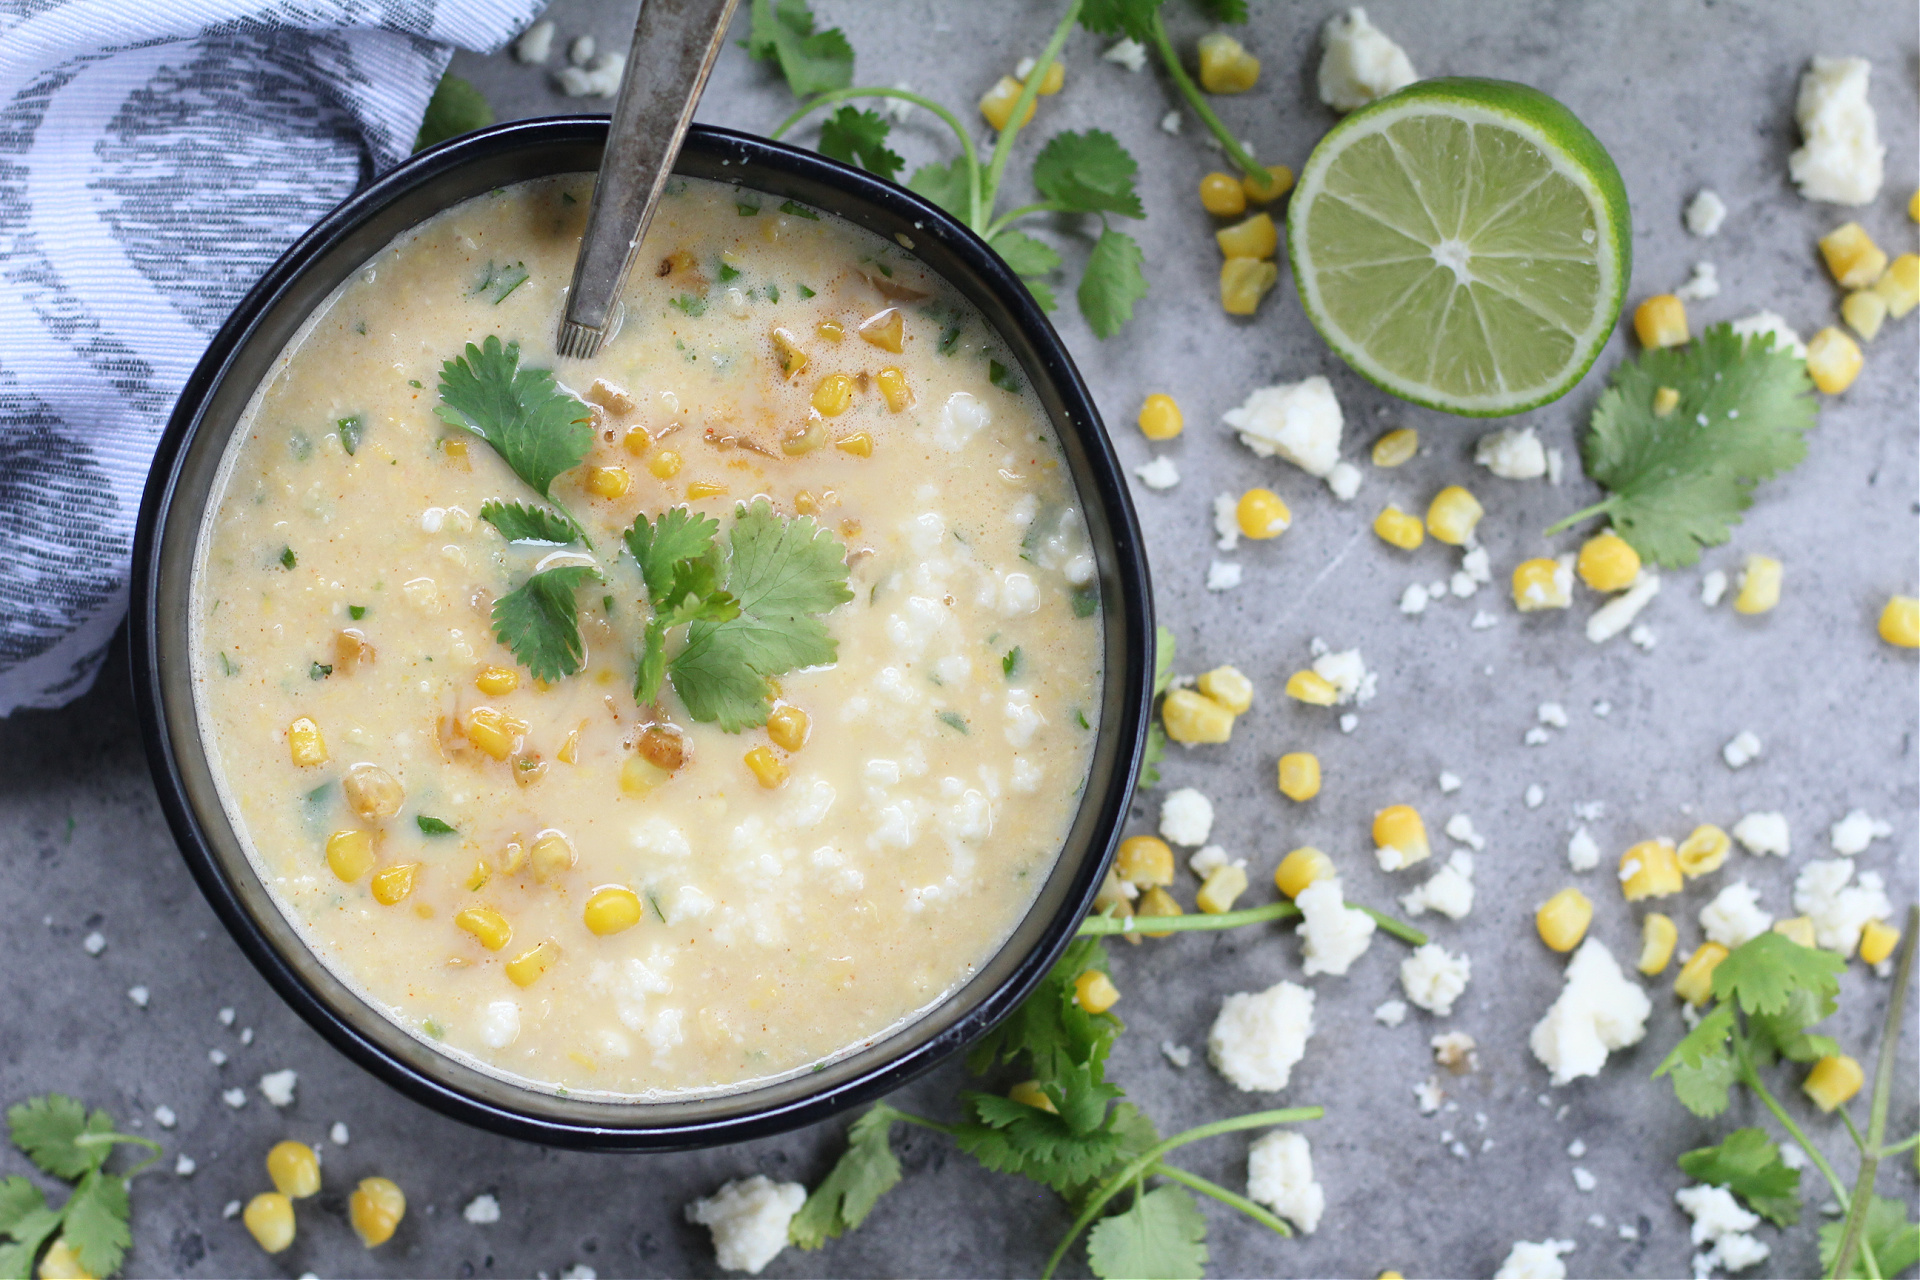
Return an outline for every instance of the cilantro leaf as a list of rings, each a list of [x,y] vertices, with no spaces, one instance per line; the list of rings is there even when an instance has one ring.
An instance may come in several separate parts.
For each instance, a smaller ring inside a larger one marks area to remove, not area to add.
[[[1242,24],[1248,20],[1248,11],[1247,0],[1195,0],[1197,7],[1208,17],[1214,21],[1227,24]]]
[[[1146,216],[1133,184],[1139,168],[1134,159],[1112,135],[1097,129],[1079,133],[1062,133],[1050,138],[1033,164],[1032,182],[1042,196],[1068,213],[1110,213],[1137,219]]]
[[[1059,304],[1053,289],[1049,283],[1037,277],[1024,277],[1021,282],[1034,299],[1037,305],[1045,312],[1051,312],[1057,310]]]
[[[132,1240],[129,1228],[130,1202],[126,1179],[97,1170],[80,1183],[63,1209],[62,1235],[77,1253],[82,1267],[91,1276],[110,1276],[117,1270]]]
[[[1080,26],[1095,34],[1127,37],[1143,42],[1151,41],[1153,21],[1164,0],[1086,0],[1079,15]]]
[[[106,1135],[114,1133],[113,1119],[103,1110],[96,1109],[89,1114],[81,1101],[64,1095],[48,1094],[11,1107],[7,1113],[12,1142],[39,1168],[52,1176],[73,1182],[103,1165],[112,1148],[108,1143],[81,1145],[75,1141],[83,1135]]]
[[[1806,1028],[1832,1013],[1838,1002],[1830,995],[1824,997],[1806,988],[1792,992],[1785,1009],[1775,1013],[1749,1015],[1747,1023],[1749,1051],[1758,1066],[1769,1066],[1778,1057],[1797,1062],[1809,1063],[1840,1051],[1838,1042],[1831,1037],[1809,1033]]]
[[[1139,1195],[1126,1211],[1102,1219],[1090,1230],[1087,1245],[1089,1267],[1102,1280],[1136,1280],[1141,1276],[1164,1280],[1197,1280],[1204,1275],[1209,1255],[1205,1243],[1207,1224],[1191,1194],[1182,1187],[1165,1185]]]
[[[581,463],[592,443],[589,406],[556,388],[551,371],[520,368],[518,342],[502,345],[497,336],[489,335],[481,347],[468,342],[463,356],[443,363],[438,390],[441,402],[434,412],[444,423],[471,431],[486,441],[522,480],[550,502],[552,479]]]
[[[1790,1226],[1799,1220],[1799,1170],[1789,1168],[1781,1161],[1778,1148],[1762,1129],[1742,1128],[1730,1133],[1720,1145],[1685,1152],[1678,1159],[1679,1168],[1694,1180],[1728,1188],[1753,1210],[1781,1227]]]
[[[994,1171],[1017,1174],[1043,1183],[1064,1194],[1100,1176],[1115,1163],[1124,1135],[1113,1130],[1111,1113],[1097,1128],[1079,1133],[1060,1116],[995,1094],[968,1092],[961,1095],[975,1121],[953,1126],[954,1140],[984,1166]],[[1116,1087],[1103,1085],[1101,1105],[1120,1092]]]
[[[1721,1003],[1679,1042],[1653,1073],[1653,1078],[1670,1075],[1677,1099],[1698,1117],[1711,1118],[1728,1108],[1730,1087],[1737,1079],[1737,1068],[1728,1041],[1734,1025],[1733,1008]]]
[[[1132,316],[1134,302],[1146,294],[1147,286],[1142,270],[1143,254],[1137,243],[1129,236],[1108,228],[1103,231],[1090,255],[1076,294],[1080,309],[1097,338],[1112,337]]]
[[[635,703],[644,707],[656,701],[666,673],[665,637],[666,627],[656,617],[647,626],[643,634],[642,652],[636,668],[634,691]]]
[[[494,123],[495,114],[482,93],[470,82],[456,75],[446,74],[439,81],[428,103],[413,148],[415,152]]]
[[[584,646],[579,630],[575,590],[586,582],[601,577],[595,568],[584,565],[569,565],[534,573],[522,586],[495,601],[491,617],[496,637],[539,680],[553,682],[579,670],[584,660]]]
[[[683,560],[710,556],[719,530],[718,520],[675,506],[662,513],[656,523],[650,523],[644,514],[639,515],[623,536],[625,544],[639,566],[650,596],[657,604],[673,588],[675,567]]]
[[[726,588],[737,597],[743,615],[771,618],[825,612],[854,598],[847,586],[846,551],[837,538],[806,515],[788,521],[775,514],[764,498],[738,507],[729,538],[731,553]]]
[[[1864,1238],[1873,1251],[1880,1275],[1889,1277],[1896,1276],[1920,1259],[1920,1227],[1909,1222],[1906,1207],[1901,1201],[1874,1195],[1866,1215]],[[1822,1270],[1830,1270],[1844,1235],[1845,1222],[1841,1220],[1822,1226],[1819,1233],[1819,1256]],[[1866,1276],[1863,1254],[1856,1249],[1843,1280],[1863,1280]]]
[[[432,836],[458,834],[457,829],[443,820],[436,817],[425,815],[416,815],[416,822],[417,828],[423,835]]]
[[[33,1221],[38,1214],[48,1212],[44,1193],[26,1178],[16,1175],[0,1181],[0,1234],[22,1238],[23,1227]]]
[[[24,1178],[15,1176],[0,1184],[0,1237],[11,1237],[15,1243],[0,1245],[0,1275],[10,1280],[25,1280],[34,1275],[34,1263],[41,1249],[58,1230],[62,1220],[61,1213],[47,1207],[42,1193]]]
[[[1157,624],[1155,642],[1155,662],[1153,688],[1153,696],[1158,697],[1164,694],[1171,682],[1177,645],[1176,637],[1169,627]]]
[[[963,156],[946,165],[932,164],[919,167],[909,177],[906,184],[909,189],[929,200],[955,216],[964,219],[970,215],[970,176]]]
[[[793,94],[803,97],[851,86],[854,53],[843,32],[838,27],[816,32],[814,18],[804,0],[752,0],[747,50],[755,60],[772,60],[778,64]]]
[[[563,518],[550,511],[521,504],[491,501],[481,506],[480,515],[483,520],[492,525],[510,542],[534,542],[558,545],[568,545],[576,540],[575,531]]]
[[[358,414],[336,420],[336,427],[340,441],[345,452],[350,456],[355,454],[364,433],[364,421]]]
[[[1165,760],[1167,741],[1164,729],[1157,719],[1149,724],[1142,757],[1142,764],[1137,787],[1146,788],[1157,786],[1161,779],[1159,764]]]
[[[1002,657],[1001,662],[1004,677],[1010,679],[1021,669],[1023,657],[1022,648],[1017,645]]]
[[[855,164],[885,179],[893,180],[904,166],[904,159],[885,145],[891,128],[890,122],[876,111],[844,106],[823,122],[817,149],[823,154],[846,163]]]
[[[995,234],[990,245],[1017,275],[1025,277],[1044,275],[1058,268],[1061,260],[1057,252],[1045,243],[1017,230],[1007,229]]]
[[[1111,1046],[1125,1026],[1113,1013],[1090,1014],[1074,1000],[1074,980],[1088,968],[1108,972],[1107,952],[1099,937],[1076,938],[1030,997],[968,1052],[967,1065],[977,1075],[997,1062],[1012,1063],[1024,1056],[1028,1072],[1043,1086],[1085,1062],[1094,1066],[1094,1080],[1099,1080]]]
[[[1823,1000],[1837,995],[1844,959],[1827,951],[1805,947],[1781,934],[1769,931],[1761,934],[1729,953],[1712,972],[1712,992],[1720,1002],[1736,1001],[1747,1014],[1777,1014],[1787,1010],[1795,991],[1806,991]]]
[[[828,1240],[860,1226],[881,1196],[901,1180],[901,1168],[889,1145],[891,1126],[902,1113],[881,1102],[868,1110],[850,1126],[848,1148],[824,1180],[813,1191],[789,1225],[789,1240],[800,1248],[818,1249]]]
[[[1608,515],[1616,531],[1648,562],[1673,567],[1695,564],[1701,547],[1725,543],[1751,501],[1754,485],[1800,463],[1807,448],[1802,434],[1814,424],[1818,413],[1804,361],[1772,346],[1772,338],[1742,338],[1720,323],[1687,347],[1652,350],[1619,366],[1595,411],[1581,451],[1588,476],[1611,492],[1609,498],[1581,515]],[[1662,386],[1680,392],[1678,408],[1664,416],[1655,416],[1652,400]]]

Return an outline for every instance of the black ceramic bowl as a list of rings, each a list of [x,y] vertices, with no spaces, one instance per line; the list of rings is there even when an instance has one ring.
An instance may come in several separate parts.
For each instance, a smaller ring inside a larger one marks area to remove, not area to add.
[[[1023,1000],[1065,947],[1095,892],[1123,821],[1145,736],[1154,660],[1148,569],[1127,488],[1091,398],[1054,330],[1014,275],[981,239],[937,207],[898,186],[809,152],[723,130],[695,127],[687,137],[677,172],[746,187],[821,208],[904,245],[978,307],[1026,371],[1062,441],[1091,532],[1106,625],[1099,736],[1083,798],[1055,870],[1005,945],[965,984],[930,1013],[869,1048],[807,1074],[739,1092],[659,1103],[617,1104],[568,1098],[521,1087],[463,1064],[409,1035],[356,995],[308,950],[260,882],[222,806],[203,746],[189,671],[190,579],[202,522],[221,457],[250,398],[284,345],[328,293],[399,234],[458,202],[507,184],[548,175],[597,170],[608,127],[606,118],[563,118],[503,124],[419,154],[344,203],[292,247],[240,303],[187,383],[157,452],[143,502],[133,567],[131,657],[146,750],[169,823],[204,893],[249,958],[296,1011],[347,1055],[403,1092],[454,1117],[522,1139],[609,1150],[663,1149],[733,1142],[816,1121],[896,1088],[973,1040]]]

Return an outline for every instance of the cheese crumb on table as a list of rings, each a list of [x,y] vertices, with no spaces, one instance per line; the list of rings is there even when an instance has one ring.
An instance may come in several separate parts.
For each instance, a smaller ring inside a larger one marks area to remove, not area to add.
[[[1530,1033],[1529,1046],[1537,1059],[1549,1068],[1553,1085],[1564,1085],[1577,1078],[1598,1075],[1610,1051],[1631,1046],[1643,1038],[1652,1006],[1643,988],[1625,977],[1610,951],[1598,938],[1588,937],[1567,964],[1562,992]]]
[[[1590,642],[1600,644],[1627,629],[1661,589],[1661,579],[1658,573],[1648,569],[1643,569],[1627,591],[1604,604],[1589,617],[1586,624],[1586,635]]]
[[[230,1108],[236,1110],[244,1108],[247,1102],[247,1095],[243,1089],[235,1087],[223,1091],[221,1097],[224,1104]]]
[[[1815,57],[1800,79],[1795,113],[1805,144],[1788,157],[1789,174],[1806,199],[1852,206],[1869,204],[1877,197],[1882,182],[1885,147],[1879,143],[1875,114],[1868,98],[1871,65],[1866,59]]]
[[[138,985],[128,989],[127,994],[129,1000],[137,1007],[143,1009],[148,1008],[150,1001],[150,991],[145,985]]]
[[[1342,113],[1351,112],[1414,82],[1418,76],[1404,50],[1370,22],[1363,8],[1357,6],[1328,20],[1322,30],[1323,52],[1316,79],[1320,101]]]
[[[1310,1144],[1305,1136],[1288,1130],[1272,1130],[1256,1140],[1248,1152],[1248,1197],[1287,1219],[1304,1234],[1313,1234],[1324,1210],[1325,1198],[1322,1186],[1314,1180]]]
[[[1717,297],[1721,290],[1715,264],[1710,261],[1699,261],[1694,264],[1690,278],[1674,290],[1674,295],[1684,301],[1703,301]]]
[[[1565,1280],[1566,1272],[1561,1256],[1573,1252],[1576,1246],[1574,1241],[1549,1239],[1541,1242],[1515,1241],[1493,1280]]]
[[[83,941],[83,949],[91,956],[99,956],[106,949],[107,941],[99,931],[89,932]]]
[[[1569,724],[1569,718],[1563,705],[1556,702],[1543,702],[1537,707],[1536,717],[1540,724],[1557,728],[1566,728]]]
[[[191,1157],[183,1153],[177,1156],[174,1169],[176,1176],[183,1177],[190,1177],[197,1171],[197,1162]]]
[[[1477,831],[1469,815],[1462,813],[1456,813],[1449,818],[1444,829],[1447,836],[1456,842],[1468,845],[1476,851],[1484,850],[1486,841]]]
[[[1590,871],[1598,865],[1600,852],[1598,846],[1585,826],[1580,826],[1575,831],[1569,841],[1567,848],[1567,857],[1570,868],[1577,872]]]
[[[1597,1180],[1593,1174],[1583,1167],[1575,1166],[1571,1172],[1573,1180],[1578,1190],[1584,1193],[1593,1191],[1597,1185]]]
[[[1576,1159],[1584,1157],[1588,1150],[1587,1146],[1582,1139],[1576,1138],[1567,1146],[1567,1154],[1571,1157]]]
[[[1892,913],[1892,904],[1885,893],[1882,878],[1875,872],[1860,873],[1857,883],[1852,883],[1856,866],[1851,858],[1813,859],[1803,866],[1794,883],[1793,904],[1796,911],[1811,918],[1817,946],[1850,957],[1857,948],[1862,928],[1871,920],[1886,920]]]
[[[1535,746],[1549,744],[1552,740],[1552,735],[1544,728],[1536,726],[1527,730],[1523,735],[1523,745]]]
[[[514,43],[513,52],[515,59],[522,64],[531,65],[544,64],[549,57],[557,25],[551,20],[542,20],[529,27]]]
[[[1707,939],[1733,950],[1770,929],[1775,917],[1758,906],[1758,894],[1746,881],[1738,881],[1723,888],[1717,896],[1700,910],[1698,919]]]
[[[1331,385],[1325,377],[1316,375],[1292,384],[1276,384],[1251,391],[1242,405],[1223,414],[1223,421],[1239,434],[1241,441],[1259,457],[1279,456],[1312,475],[1325,479],[1337,464],[1344,419]]]
[[[1463,1032],[1455,1031],[1433,1035],[1429,1041],[1436,1062],[1456,1075],[1464,1075],[1478,1068],[1477,1043],[1473,1036]],[[1484,1115],[1480,1126],[1484,1128]]]
[[[1450,772],[1444,771],[1438,777],[1437,784],[1442,793],[1451,793],[1460,790],[1463,784],[1459,776]]]
[[[1873,840],[1888,838],[1893,833],[1891,824],[1874,818],[1863,810],[1854,809],[1830,828],[1830,844],[1834,851],[1844,856],[1852,856],[1865,851]]]
[[[1220,592],[1236,588],[1241,585],[1243,578],[1242,566],[1235,562],[1210,561],[1205,584],[1207,591]]]
[[[1245,859],[1232,859],[1221,845],[1208,845],[1202,848],[1189,859],[1189,867],[1195,876],[1204,881],[1210,877],[1219,869],[1229,866],[1245,867],[1246,863]]]
[[[1440,1108],[1446,1096],[1436,1077],[1430,1077],[1425,1081],[1415,1086],[1413,1090],[1420,1113],[1424,1115],[1436,1113]]]
[[[1373,1011],[1373,1016],[1377,1022],[1388,1027],[1398,1027],[1404,1020],[1409,1009],[1405,1002],[1395,999],[1390,999],[1377,1006]]]
[[[1750,763],[1761,754],[1762,744],[1758,736],[1750,731],[1740,731],[1723,746],[1721,753],[1726,764],[1733,769],[1740,769]]]
[[[290,1068],[263,1075],[257,1083],[263,1097],[276,1108],[285,1108],[294,1102],[298,1074]]]
[[[153,1115],[156,1122],[163,1128],[172,1129],[177,1123],[177,1114],[171,1107],[164,1105],[154,1108]]]
[[[1791,848],[1789,824],[1784,814],[1776,811],[1748,813],[1733,826],[1731,834],[1748,852],[1755,855],[1770,854],[1783,858],[1789,855]]]
[[[609,52],[600,54],[585,66],[574,65],[561,68],[554,76],[555,84],[565,96],[576,98],[589,97],[611,98],[618,91],[625,68],[626,56],[622,52]]]
[[[1159,126],[1162,131],[1170,135],[1177,135],[1181,133],[1183,125],[1183,118],[1177,108],[1165,113],[1160,119]]]
[[[787,1246],[790,1222],[806,1200],[806,1188],[797,1182],[776,1183],[762,1174],[729,1182],[709,1197],[697,1200],[685,1207],[687,1221],[710,1228],[718,1262],[725,1269],[757,1274]]]
[[[1464,954],[1456,955],[1449,953],[1440,944],[1430,942],[1415,949],[1400,965],[1400,979],[1408,999],[1413,1004],[1443,1017],[1451,1014],[1453,1004],[1467,987],[1471,974],[1471,959]]]
[[[1334,686],[1337,694],[1336,705],[1366,705],[1376,695],[1377,675],[1366,667],[1363,656],[1357,648],[1342,651],[1321,653],[1311,664],[1313,672]]]
[[[1238,500],[1232,493],[1220,493],[1213,500],[1213,525],[1216,535],[1216,549],[1229,552],[1236,549],[1240,536],[1237,514]]]
[[[1236,993],[1226,997],[1207,1035],[1208,1059],[1227,1081],[1244,1091],[1272,1091],[1286,1088],[1292,1067],[1300,1061],[1313,1030],[1314,992],[1294,983],[1282,981],[1259,993]]]
[[[1716,1267],[1728,1270],[1742,1270],[1769,1256],[1769,1247],[1747,1234],[1760,1223],[1760,1218],[1742,1207],[1725,1187],[1702,1184],[1681,1189],[1675,1193],[1675,1200],[1693,1220],[1690,1235],[1692,1244],[1711,1246],[1692,1260],[1696,1274],[1705,1274]]]
[[[1473,866],[1472,856],[1462,850],[1455,850],[1445,865],[1423,884],[1399,899],[1409,915],[1417,916],[1431,909],[1454,920],[1463,919],[1471,910],[1474,901]]]
[[[1296,895],[1295,904],[1303,913],[1297,932],[1304,942],[1303,972],[1308,976],[1323,973],[1334,976],[1346,975],[1351,965],[1370,947],[1378,923],[1366,912],[1345,906],[1340,877],[1334,876],[1311,883]]]
[[[1695,195],[1686,208],[1684,219],[1688,231],[1695,236],[1705,238],[1715,236],[1721,228],[1727,213],[1726,205],[1716,192],[1710,189],[1703,189]]]
[[[349,1145],[350,1137],[348,1127],[343,1123],[335,1121],[329,1132],[329,1139],[334,1145],[344,1147]]]
[[[1422,584],[1409,584],[1402,593],[1399,603],[1399,608],[1402,613],[1408,615],[1418,615],[1424,612],[1430,601],[1429,593]]]
[[[1337,500],[1344,502],[1353,500],[1360,488],[1363,480],[1363,474],[1359,468],[1348,462],[1340,461],[1333,466],[1325,477],[1325,481],[1330,491]]]
[[[1475,630],[1484,630],[1491,629],[1498,625],[1498,618],[1493,614],[1484,610],[1475,611],[1470,623],[1470,627]]]
[[[1528,809],[1538,809],[1544,802],[1546,792],[1540,784],[1530,784],[1526,789],[1523,796],[1523,802]]]
[[[1700,601],[1708,608],[1716,607],[1724,597],[1728,584],[1728,576],[1723,570],[1713,569],[1703,575],[1700,588]]]
[[[1177,465],[1170,456],[1159,455],[1147,463],[1136,466],[1133,471],[1150,490],[1163,491],[1173,487],[1181,480]]]
[[[1102,59],[1119,65],[1132,72],[1141,72],[1146,64],[1148,53],[1146,46],[1140,42],[1131,38],[1123,38],[1107,48],[1101,55]]]
[[[1170,1064],[1177,1068],[1183,1069],[1189,1066],[1192,1060],[1192,1050],[1188,1046],[1176,1043],[1170,1040],[1163,1040],[1160,1045],[1160,1051]]]
[[[1214,820],[1214,809],[1209,799],[1195,788],[1185,787],[1169,793],[1162,802],[1159,821],[1160,835],[1172,843],[1188,847],[1198,847],[1207,844]]]
[[[1534,479],[1546,475],[1548,466],[1546,452],[1532,427],[1516,429],[1510,428],[1480,436],[1475,447],[1474,462],[1501,478],[1516,480]]]
[[[476,1197],[463,1208],[462,1216],[468,1223],[478,1225],[487,1225],[499,1222],[501,1217],[500,1207],[497,1198],[490,1194],[483,1194]]]

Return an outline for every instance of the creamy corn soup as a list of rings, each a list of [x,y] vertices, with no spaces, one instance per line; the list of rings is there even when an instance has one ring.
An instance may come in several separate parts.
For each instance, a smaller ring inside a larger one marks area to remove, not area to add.
[[[712,182],[675,182],[636,260],[616,334],[591,361],[558,360],[553,346],[593,180],[584,174],[524,183],[471,200],[403,234],[340,288],[282,353],[235,434],[201,537],[194,598],[194,688],[224,801],[259,874],[319,958],[396,1023],[458,1057],[513,1080],[576,1095],[642,1099],[740,1088],[870,1045],[960,986],[1008,936],[1051,869],[1083,788],[1098,712],[1102,627],[1087,533],[1054,436],[1023,375],[979,316],[901,247],[803,206]]]

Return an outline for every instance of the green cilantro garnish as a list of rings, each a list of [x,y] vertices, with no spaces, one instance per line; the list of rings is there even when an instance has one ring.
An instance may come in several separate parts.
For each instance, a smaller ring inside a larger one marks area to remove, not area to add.
[[[485,98],[471,82],[452,74],[445,74],[437,85],[430,99],[413,147],[415,152],[494,123],[495,115]]]
[[[765,287],[768,300],[777,304],[780,299],[780,291],[777,284],[769,283]]]
[[[579,632],[576,589],[602,576],[592,565],[566,565],[534,573],[522,586],[496,600],[490,613],[495,635],[538,680],[551,682],[577,672],[584,660],[584,645]]]
[[[1685,347],[1651,350],[1619,366],[1594,412],[1581,452],[1587,475],[1610,492],[1606,499],[1555,524],[1549,534],[1595,516],[1608,516],[1614,528],[1648,562],[1673,567],[1692,565],[1703,547],[1727,542],[1759,483],[1797,465],[1806,454],[1805,434],[1818,415],[1804,361],[1775,346],[1771,335],[1743,338],[1721,323]],[[1679,392],[1678,406],[1663,416],[1655,412],[1654,399],[1663,387]]]
[[[1011,394],[1018,394],[1023,388],[1022,382],[1009,368],[997,359],[989,359],[989,382],[996,387]]]
[[[843,32],[837,28],[815,31],[815,20],[804,0],[752,0],[747,48],[750,58],[776,61],[791,91],[800,98],[846,88],[852,83],[853,51]]]
[[[1071,609],[1075,618],[1086,618],[1098,611],[1100,599],[1097,583],[1090,583],[1075,590],[1070,598]]]
[[[1021,670],[1023,659],[1022,647],[1016,646],[1003,656],[1001,663],[1004,676],[1010,679]]]
[[[481,507],[480,516],[510,542],[527,542],[560,545],[572,544],[576,537],[576,530],[560,516],[550,511],[521,504],[490,501]]]
[[[224,650],[218,652],[217,656],[223,675],[230,677],[239,674],[241,669],[239,664],[228,656]]]
[[[937,350],[945,357],[953,354],[964,331],[964,322],[957,317],[950,320],[943,326],[941,334],[937,342]]]
[[[891,124],[876,111],[844,106],[823,122],[818,147],[822,154],[849,164],[855,164],[885,179],[894,179],[904,165],[904,159],[885,145]]]
[[[1138,244],[1129,236],[1107,227],[1096,242],[1076,294],[1079,306],[1096,336],[1109,338],[1132,317],[1133,303],[1148,292],[1142,268],[1143,254]]]
[[[352,620],[360,620],[364,618],[368,611],[366,606],[358,605],[350,605],[346,607],[350,617]]]
[[[719,283],[728,283],[740,277],[742,273],[736,268],[723,261],[718,264],[717,279]]]
[[[820,214],[816,211],[795,201],[789,199],[782,202],[778,209],[783,213],[809,220],[819,220]]]
[[[497,265],[490,260],[468,296],[473,297],[490,294],[492,303],[496,306],[531,277],[523,262]]]
[[[332,673],[333,669],[332,665],[321,663],[315,660],[310,667],[309,675],[311,680],[317,681],[329,677]]]
[[[669,301],[670,305],[679,310],[688,316],[697,318],[704,315],[707,308],[706,299],[694,295],[684,294]]]
[[[1144,218],[1144,210],[1133,185],[1139,168],[1133,158],[1112,135],[1097,129],[1079,133],[1061,133],[1050,139],[1033,163],[1032,180],[1036,189],[1058,212],[1109,213],[1133,219]]]
[[[337,420],[336,426],[343,449],[350,456],[355,454],[363,436],[364,428],[364,421],[358,414]]]
[[[761,209],[760,204],[744,199],[736,198],[735,205],[738,216],[745,217],[757,216]]]
[[[861,1224],[882,1195],[901,1180],[901,1169],[888,1141],[892,1124],[907,1115],[881,1102],[860,1116],[849,1129],[849,1148],[789,1223],[789,1239],[799,1247],[811,1250]]]
[[[978,164],[969,164],[968,156],[964,155],[947,164],[930,164],[919,167],[909,176],[906,186],[961,220],[970,220],[971,202],[974,197],[973,184]]]
[[[417,828],[425,835],[434,836],[457,834],[457,829],[439,818],[423,815],[416,815]]]
[[[1700,1182],[1727,1187],[1755,1211],[1783,1228],[1797,1222],[1800,1214],[1799,1171],[1783,1164],[1777,1146],[1760,1128],[1735,1129],[1720,1145],[1692,1150],[1681,1155],[1677,1161],[1682,1172]]]
[[[1057,305],[1051,286],[1039,278],[1049,274],[1059,268],[1061,261],[1059,254],[1049,246],[1029,235],[1010,228],[999,232],[993,237],[992,247],[1015,273],[1019,275],[1044,310],[1052,311]]]
[[[25,1277],[35,1274],[35,1262],[51,1241],[64,1241],[88,1275],[106,1277],[118,1270],[131,1243],[129,1181],[159,1158],[162,1147],[147,1139],[117,1132],[112,1117],[102,1109],[88,1112],[83,1103],[71,1097],[51,1093],[11,1107],[7,1114],[12,1142],[44,1173],[75,1185],[63,1205],[57,1210],[48,1205],[44,1192],[21,1175],[0,1180],[0,1239],[12,1241],[0,1245],[0,1276]],[[148,1159],[123,1174],[108,1173],[105,1168],[115,1145],[137,1145],[150,1153]]]
[[[282,550],[276,558],[278,563],[286,569],[291,570],[296,567],[297,558],[290,546],[283,546]]]
[[[1179,1186],[1162,1186],[1137,1196],[1129,1210],[1101,1220],[1090,1232],[1087,1245],[1089,1266],[1098,1277],[1202,1277],[1209,1255],[1205,1244],[1206,1222],[1191,1194]]]
[[[556,388],[551,371],[519,367],[518,342],[503,345],[497,336],[489,335],[480,347],[467,343],[463,357],[444,362],[438,388],[441,403],[435,413],[443,421],[482,437],[521,479],[550,503],[553,478],[581,463],[592,444],[589,406]]]
[[[796,287],[802,299],[810,299],[816,296],[816,292],[804,284],[800,284]]]
[[[960,713],[949,709],[938,712],[937,717],[942,723],[963,735],[970,735],[970,729],[966,720]]]
[[[1866,1252],[1872,1252],[1880,1276],[1897,1276],[1920,1261],[1920,1226],[1908,1220],[1908,1208],[1902,1201],[1874,1195],[1863,1213],[1863,1228],[1859,1244],[1863,1250],[1852,1259],[1852,1265],[1842,1271],[1836,1266],[1836,1258],[1848,1224],[1840,1222],[1823,1225],[1819,1232],[1819,1254],[1821,1266],[1831,1275],[1839,1275],[1851,1280],[1865,1280],[1870,1273],[1860,1266]]]

